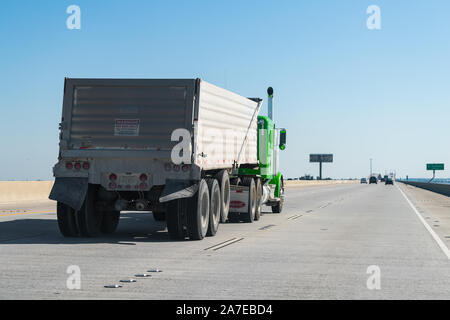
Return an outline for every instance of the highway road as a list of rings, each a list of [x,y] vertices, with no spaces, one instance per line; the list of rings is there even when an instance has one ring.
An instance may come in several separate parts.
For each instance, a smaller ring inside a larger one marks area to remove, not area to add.
[[[287,188],[283,214],[264,213],[260,221],[251,224],[239,223],[220,224],[218,235],[199,241],[173,241],[169,239],[164,223],[155,222],[151,214],[135,213],[123,213],[118,231],[111,236],[93,239],[81,238],[63,238],[58,231],[54,203],[49,201],[0,204],[0,299],[450,299],[450,257],[447,249],[450,245],[450,198],[398,183],[394,186],[349,184],[303,188]],[[81,274],[81,289],[68,289],[66,283],[69,276],[66,269],[72,265],[79,266]],[[153,273],[147,278],[135,278],[136,274],[144,273],[153,268],[162,269],[161,273]],[[136,283],[119,283],[121,279],[137,279]],[[375,276],[379,282],[372,282],[374,275],[367,272],[379,269]],[[103,288],[110,284],[122,284],[120,288]]]

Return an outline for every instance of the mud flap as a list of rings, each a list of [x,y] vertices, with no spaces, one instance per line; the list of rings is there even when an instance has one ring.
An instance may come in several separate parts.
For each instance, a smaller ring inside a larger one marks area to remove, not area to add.
[[[198,183],[193,183],[192,181],[184,180],[171,180],[167,180],[163,191],[158,201],[162,203],[173,200],[183,198],[189,198],[193,196],[198,190]]]
[[[79,211],[82,206],[85,199],[88,188],[88,178],[75,178],[71,177],[69,178],[55,178],[55,181],[53,187],[49,196],[49,199],[61,202],[71,207],[76,211]]]

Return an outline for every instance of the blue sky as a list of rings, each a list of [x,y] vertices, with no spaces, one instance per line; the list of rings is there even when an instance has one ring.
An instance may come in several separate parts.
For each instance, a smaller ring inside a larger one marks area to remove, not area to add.
[[[52,177],[51,168],[56,161],[58,149],[58,124],[60,119],[64,77],[183,78],[200,78],[245,96],[264,96],[269,85],[275,88],[275,119],[278,126],[288,128],[288,147],[281,157],[282,171],[289,177],[318,173],[318,165],[308,163],[309,153],[333,153],[335,162],[324,166],[324,175],[336,178],[359,177],[369,174],[369,158],[373,158],[374,171],[396,170],[398,176],[426,177],[425,164],[429,162],[443,162],[450,167],[448,143],[450,136],[450,38],[449,1],[382,1],[378,0],[304,1],[132,1],[80,1],[23,1],[2,0],[0,6],[0,94],[1,136],[0,180],[48,179]],[[81,9],[81,30],[68,30],[66,26],[66,7],[76,3]],[[378,5],[381,10],[381,30],[369,30],[366,26],[368,5]],[[438,173],[440,177],[449,176],[446,171]]]

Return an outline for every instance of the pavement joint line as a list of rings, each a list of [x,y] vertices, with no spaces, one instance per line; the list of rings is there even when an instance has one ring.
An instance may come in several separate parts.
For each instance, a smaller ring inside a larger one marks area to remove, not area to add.
[[[204,249],[204,250],[208,250],[212,248],[214,248],[221,245],[232,241],[236,239],[238,239],[234,237],[234,238],[229,239],[220,243],[214,245]]]
[[[258,229],[259,230],[266,230],[276,225],[272,224],[268,224],[270,225],[267,225]]]
[[[236,239],[230,242],[224,244],[220,246],[213,249],[213,251],[215,251],[223,248],[230,245],[238,242],[244,240],[244,238],[238,238],[240,239]]]
[[[397,186],[398,189],[411,207],[427,230],[436,242],[448,259],[450,260],[450,251],[448,248],[440,238],[433,230],[417,210],[409,199],[403,191]]]
[[[26,236],[14,238],[4,239],[0,239],[0,242],[6,242],[11,241],[24,239],[38,237],[43,235],[47,235],[45,233],[42,233],[38,234]]]
[[[26,212],[14,213],[4,214],[0,214],[0,216],[12,216],[17,215],[34,214],[43,214],[56,213],[53,211],[45,211],[41,212]]]
[[[292,220],[297,218],[301,216],[302,215],[297,214],[292,216],[291,216],[286,219],[288,220]]]
[[[301,217],[302,217],[302,215],[298,215],[298,216],[291,219],[291,220],[295,220]]]

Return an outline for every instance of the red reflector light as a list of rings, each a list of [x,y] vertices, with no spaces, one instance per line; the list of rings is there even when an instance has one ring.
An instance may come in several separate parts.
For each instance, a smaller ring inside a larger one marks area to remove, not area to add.
[[[113,181],[117,180],[117,175],[113,173],[111,175],[110,173],[109,179]]]
[[[84,162],[83,165],[83,169],[87,170],[91,167],[90,166],[89,162]]]
[[[146,181],[148,178],[146,174],[141,174],[140,177],[141,182],[142,181]]]
[[[66,164],[66,168],[70,170],[73,169],[73,164],[71,162],[67,162]]]
[[[141,183],[139,187],[141,188],[139,189],[145,189],[149,186],[145,183]]]
[[[180,166],[178,165],[174,165],[173,168],[174,171],[177,172],[180,170]]]
[[[116,188],[116,184],[112,182],[110,183],[109,184],[109,188],[111,189],[115,189]]]
[[[81,168],[81,164],[78,162],[76,162],[74,166],[74,167],[76,170],[80,170]]]
[[[185,172],[187,172],[189,170],[189,166],[187,165],[183,165],[182,167],[182,171]]]
[[[165,169],[166,171],[170,171],[171,169],[171,164],[167,163],[166,165],[165,163]]]

